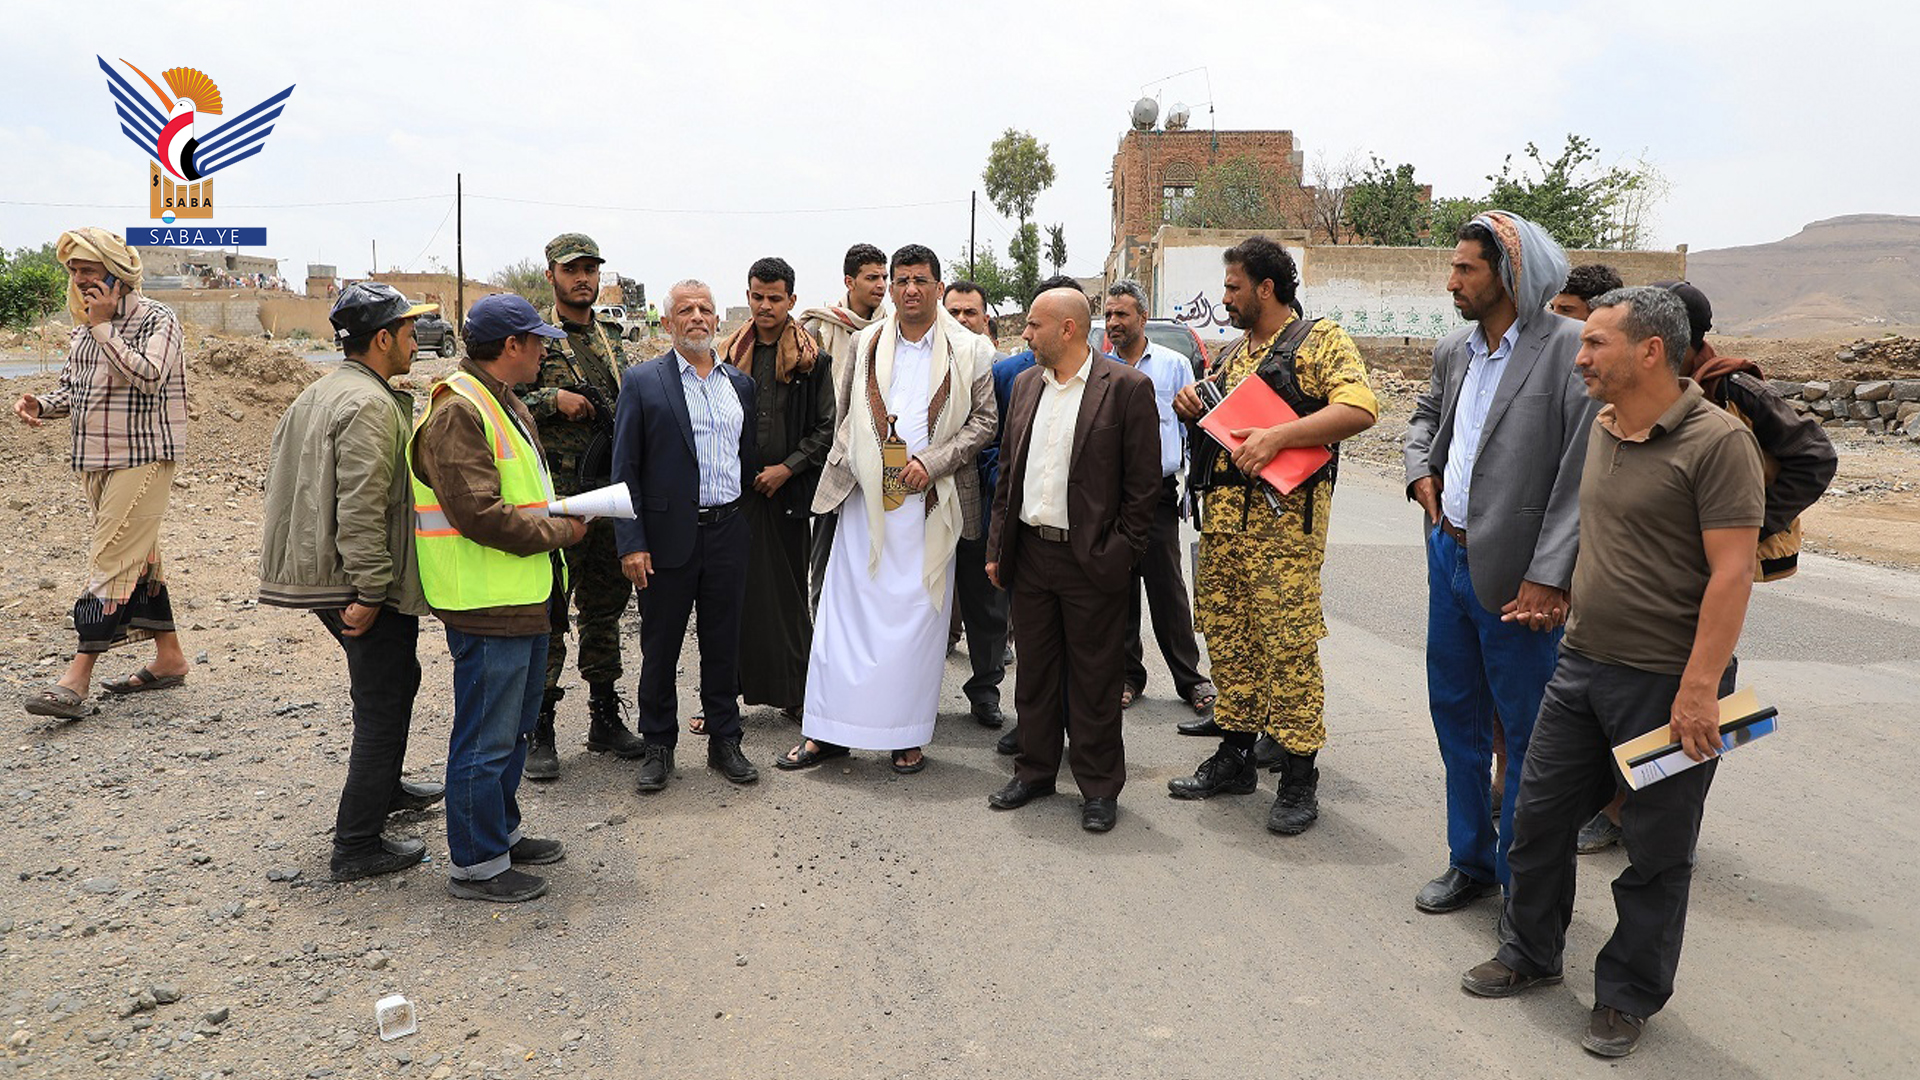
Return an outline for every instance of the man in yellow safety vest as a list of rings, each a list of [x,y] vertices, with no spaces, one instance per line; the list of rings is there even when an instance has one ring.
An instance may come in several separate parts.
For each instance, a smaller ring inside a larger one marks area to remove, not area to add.
[[[533,418],[510,388],[537,376],[545,339],[565,336],[520,296],[501,293],[477,301],[465,321],[466,358],[454,372],[432,386],[429,405],[408,446],[414,501],[414,533],[422,586],[429,605],[444,625],[455,666],[455,708],[446,778],[452,896],[512,904],[544,895],[547,881],[518,867],[558,862],[565,857],[561,842],[523,835],[516,795],[542,699],[545,652],[554,620],[566,617],[553,601],[565,595],[565,566],[554,553],[585,537],[584,521],[547,514],[554,492]]]

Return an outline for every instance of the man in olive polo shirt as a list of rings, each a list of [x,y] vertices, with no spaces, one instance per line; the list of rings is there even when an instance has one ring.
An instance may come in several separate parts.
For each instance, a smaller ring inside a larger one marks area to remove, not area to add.
[[[1622,786],[1610,748],[1664,724],[1698,766],[1627,794],[1622,818],[1630,864],[1613,884],[1618,925],[1595,961],[1595,1004],[1582,1046],[1599,1056],[1621,1057],[1635,1049],[1647,1019],[1670,998],[1681,947],[1694,854],[1719,742],[1717,697],[1731,691],[1730,663],[1747,608],[1765,505],[1763,470],[1755,438],[1746,425],[1705,398],[1696,383],[1678,376],[1690,333],[1684,305],[1666,289],[1642,287],[1613,290],[1594,299],[1576,363],[1590,395],[1603,402],[1590,437],[1580,491],[1580,548],[1572,582],[1571,615],[1557,666],[1537,718],[1519,791],[1509,863],[1511,882],[1497,957],[1463,975],[1463,988],[1479,996],[1504,997],[1539,984],[1560,983],[1565,937],[1574,898],[1577,832]]]

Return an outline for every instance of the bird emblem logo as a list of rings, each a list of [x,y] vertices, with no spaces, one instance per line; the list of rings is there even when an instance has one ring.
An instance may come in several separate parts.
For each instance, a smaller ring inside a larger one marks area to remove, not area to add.
[[[226,115],[221,91],[211,77],[194,67],[175,67],[162,71],[158,82],[127,60],[119,61],[151,91],[152,99],[104,58],[95,57],[107,78],[123,134],[150,157],[150,201],[153,217],[171,225],[176,218],[211,218],[213,208],[212,175],[261,152],[294,88],[290,86],[215,126],[208,125],[207,119]]]

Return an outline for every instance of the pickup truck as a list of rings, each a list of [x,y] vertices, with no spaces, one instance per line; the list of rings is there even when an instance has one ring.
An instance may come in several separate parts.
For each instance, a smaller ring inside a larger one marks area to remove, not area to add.
[[[631,316],[624,304],[594,305],[594,312],[598,319],[617,324],[620,328],[620,336],[626,341],[637,341],[647,334],[648,328],[644,312],[636,309]]]

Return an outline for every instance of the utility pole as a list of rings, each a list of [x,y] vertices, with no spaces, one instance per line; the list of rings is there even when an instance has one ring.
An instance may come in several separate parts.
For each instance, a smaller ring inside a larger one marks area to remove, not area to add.
[[[464,326],[464,273],[463,250],[463,175],[456,172],[456,296],[456,319],[453,326],[457,335]]]
[[[977,189],[970,193],[969,237],[969,278],[977,280],[975,249],[975,225],[977,214]]]
[[[370,240],[372,262],[369,278],[378,273],[377,244],[377,240]]]

